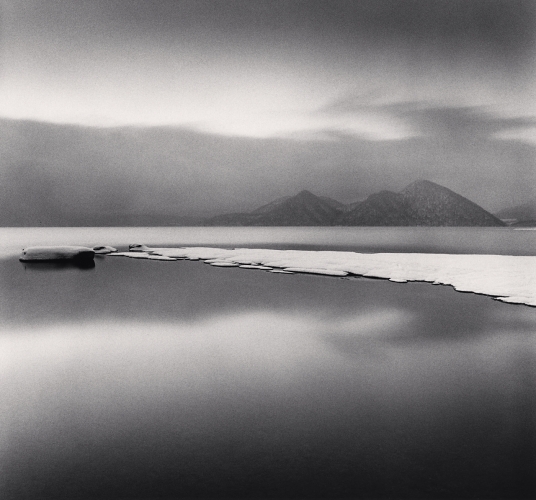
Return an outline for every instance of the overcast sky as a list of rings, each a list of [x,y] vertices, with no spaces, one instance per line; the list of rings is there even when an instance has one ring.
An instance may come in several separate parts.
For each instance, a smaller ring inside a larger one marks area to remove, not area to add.
[[[295,194],[292,190],[308,189],[349,202],[380,189],[399,189],[420,177],[444,184],[491,210],[526,201],[536,194],[536,0],[1,0],[0,61],[0,117],[99,127],[171,125],[234,139],[223,166],[211,159],[215,152],[205,150],[212,141],[198,140],[194,161],[168,153],[165,172],[175,169],[180,183],[199,177],[199,185],[188,185],[187,193],[206,191],[209,198],[222,201],[214,210],[245,202],[248,195],[264,202],[273,196]],[[37,153],[29,158],[23,149],[34,148],[35,141],[5,142],[12,164],[2,167],[24,173],[24,164],[41,165],[43,174],[64,161],[75,186],[77,168],[89,168],[89,159],[96,157],[89,146],[70,162],[42,142],[48,157],[46,165]],[[99,153],[99,172],[107,169],[118,178],[132,168],[112,150]],[[252,153],[251,139],[298,141],[300,147],[281,142],[263,142],[262,155]],[[234,179],[234,195],[220,185],[226,179]],[[208,194],[207,178],[221,179]],[[255,184],[262,171],[264,191]],[[156,170],[158,162],[150,161],[145,166]],[[169,182],[162,181],[162,189],[170,189]]]
[[[348,131],[372,139],[399,139],[424,133],[419,124],[386,105],[411,102],[440,107],[462,107],[485,106],[486,112],[502,117],[536,116],[536,5],[534,1],[454,0],[127,0],[2,0],[0,116],[95,125],[150,124],[179,124],[224,134],[263,136],[284,135],[331,129]],[[532,127],[505,128],[495,132],[528,137]]]

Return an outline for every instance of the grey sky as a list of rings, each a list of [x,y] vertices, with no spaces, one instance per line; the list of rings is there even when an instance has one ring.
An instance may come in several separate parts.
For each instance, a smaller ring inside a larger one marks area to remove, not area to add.
[[[177,192],[176,210],[197,213],[246,208],[305,188],[349,202],[381,189],[400,189],[418,177],[440,182],[494,211],[536,196],[536,0],[0,0],[0,117],[97,127],[93,129],[42,128],[39,137],[27,127],[10,127],[8,120],[0,126],[1,174],[14,182],[20,192],[27,190],[23,165],[30,165],[58,197],[60,188],[73,191],[72,200],[99,200],[102,206],[128,210],[129,193],[136,193],[144,210],[162,210]],[[131,132],[98,128],[124,125],[180,127],[173,133],[140,129],[135,142]],[[138,140],[142,157],[119,147],[111,138],[127,134],[131,150]],[[60,149],[70,136],[79,137],[68,153]],[[186,141],[184,147],[166,146],[164,139]],[[202,134],[184,135],[189,128]]]
[[[536,10],[533,1],[425,0],[418,1],[348,0],[3,0],[2,21],[2,59],[0,115],[99,125],[128,124],[185,124],[220,133],[265,136],[326,128],[352,130],[360,135],[370,122],[378,139],[393,137],[393,124],[385,119],[385,112],[376,117],[362,115],[356,122],[346,114],[319,114],[314,111],[351,95],[367,96],[377,104],[422,101],[444,106],[489,106],[493,112],[511,115],[536,114],[535,84]],[[406,134],[402,125],[397,137]]]

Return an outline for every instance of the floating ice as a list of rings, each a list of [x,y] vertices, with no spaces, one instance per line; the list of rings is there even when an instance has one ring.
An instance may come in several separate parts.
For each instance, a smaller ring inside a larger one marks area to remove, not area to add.
[[[121,256],[138,259],[160,260],[173,261],[178,260],[167,256],[158,254],[154,254],[140,251],[129,251],[127,252],[115,252],[106,254],[109,256]]]
[[[234,262],[220,261],[211,261],[213,262],[208,262],[210,265],[218,267],[238,267],[238,264]]]
[[[293,267],[283,269],[288,272],[299,273],[315,274],[319,274],[333,276],[347,276],[349,272],[339,270],[319,269],[312,268]]]
[[[129,251],[132,252],[141,252],[150,253],[150,249],[146,246],[141,244],[130,244],[129,247]]]
[[[96,252],[91,248],[80,246],[36,246],[23,249],[22,254],[19,259],[21,261],[46,261],[69,260],[92,260]]]
[[[112,256],[121,256],[133,258],[147,258],[151,255],[150,254],[145,252],[135,252],[130,251],[126,252],[116,252],[110,253],[107,255]]]
[[[109,246],[99,245],[101,246],[97,246],[93,247],[93,251],[97,254],[107,254],[115,252],[117,252],[117,249],[113,247]]]
[[[504,302],[536,306],[536,256],[470,255],[395,253],[361,254],[353,252],[256,249],[227,249],[203,247],[175,248],[149,248],[139,245],[144,251],[110,253],[109,255],[154,259],[183,259],[208,261],[211,265],[265,269],[271,272],[289,274],[298,272],[320,274],[343,277],[349,275],[388,279],[393,282],[422,281],[434,284],[450,285],[459,291],[488,295]]]

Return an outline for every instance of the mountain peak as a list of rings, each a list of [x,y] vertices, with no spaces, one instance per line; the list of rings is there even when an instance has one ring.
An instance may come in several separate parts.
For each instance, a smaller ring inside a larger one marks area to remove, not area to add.
[[[400,226],[501,226],[505,224],[478,205],[445,187],[430,181],[422,179],[409,184],[399,193],[384,191],[372,195],[343,216],[340,221],[343,225]]]
[[[419,180],[405,187],[400,193],[404,198],[412,217],[417,225],[436,226],[500,226],[504,225],[500,220],[475,203],[445,187],[427,180]]]
[[[308,190],[303,190],[298,193],[298,194],[293,197],[298,199],[302,198],[307,199],[315,198],[319,198]]]
[[[431,181],[424,179],[420,179],[408,185],[402,190],[402,193],[406,193],[419,191],[424,190],[442,190],[440,191],[446,190],[451,191],[444,187]]]
[[[282,225],[286,226],[301,225],[311,226],[324,225],[331,225],[332,221],[342,212],[333,206],[333,204],[315,195],[307,190],[302,190],[296,195],[286,200],[282,203],[278,205],[272,210],[264,214],[262,223],[265,225]]]
[[[333,225],[358,226],[503,226],[503,222],[471,201],[445,187],[427,180],[421,179],[410,184],[399,193],[385,190],[371,195],[364,201],[359,203],[352,208],[348,208],[335,200],[324,197],[319,197],[307,190],[302,190],[296,196],[280,198],[248,214],[230,214],[212,219],[212,223],[228,225],[279,226],[326,226]]]
[[[509,224],[534,225],[536,224],[536,197],[535,199],[526,203],[504,209],[494,215],[504,220]]]

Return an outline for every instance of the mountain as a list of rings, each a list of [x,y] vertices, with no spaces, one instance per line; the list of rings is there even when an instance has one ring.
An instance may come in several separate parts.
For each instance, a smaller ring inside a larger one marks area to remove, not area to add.
[[[332,225],[353,226],[505,226],[502,221],[471,201],[444,187],[429,181],[422,180],[412,183],[399,193],[385,190],[370,196],[364,201],[346,205],[331,199],[317,196],[305,190],[293,197],[282,197],[249,213],[239,213],[220,215],[207,220],[206,225],[259,226],[328,226]]]
[[[271,211],[283,203],[291,198],[291,196],[286,196],[277,199],[271,202],[256,209],[251,213],[254,214],[262,214],[267,213]]]
[[[258,225],[289,226],[299,225],[302,226],[319,226],[330,225],[337,217],[341,212],[332,201],[328,201],[313,194],[307,190],[303,190],[295,196],[284,201],[268,212],[264,213],[258,222]]]
[[[329,205],[337,210],[344,212],[348,211],[351,209],[350,205],[345,204],[331,198],[323,196],[319,196],[319,198]]]
[[[283,188],[298,192],[300,186],[330,186],[331,192],[359,198],[365,193],[375,193],[377,182],[360,175],[372,164],[382,164],[390,158],[407,157],[395,144],[381,145],[344,136],[337,142],[303,142],[291,140],[228,137],[173,127],[138,127],[96,128],[16,120],[0,119],[0,226],[63,226],[182,225],[205,224],[207,215],[226,214],[212,219],[208,223],[219,225],[361,225],[482,224],[481,219],[460,221],[458,216],[449,221],[432,217],[429,205],[421,216],[416,194],[381,192],[355,204],[345,206],[338,201],[304,192],[294,197],[281,198],[250,213],[244,213],[261,196],[282,192]],[[423,170],[421,157],[427,157],[416,142],[402,141],[412,156],[405,171],[398,164],[383,168],[381,178],[399,184],[403,178],[413,178],[416,170]],[[528,172],[528,159],[533,162],[534,150],[529,148],[520,157],[527,159],[519,164]],[[530,182],[514,186],[516,194],[530,189]],[[516,163],[503,166],[512,170],[507,180],[515,178]],[[429,197],[433,200],[442,199],[442,193],[433,192]],[[488,218],[484,224],[497,224]],[[478,188],[490,197],[489,190]],[[309,165],[295,169],[292,165]],[[496,157],[503,157],[498,149]]]
[[[410,205],[415,221],[418,225],[431,226],[505,226],[499,219],[475,203],[449,189],[429,181],[423,180],[412,183],[401,192]]]
[[[368,197],[365,201],[353,204],[353,208],[338,218],[336,225],[357,226],[407,226],[414,225],[414,221],[411,215],[409,204],[402,194],[385,190]]]
[[[370,196],[364,201],[356,205],[353,209],[339,217],[335,224],[351,226],[505,226],[502,221],[476,204],[460,195],[442,186],[426,180],[420,180],[409,185],[399,193],[384,191]]]
[[[339,206],[346,207],[341,203],[331,199],[317,196],[306,190],[303,190],[295,196],[281,198],[258,208],[250,213],[240,213],[220,215],[207,220],[206,225],[259,226],[329,226],[344,212]]]
[[[501,210],[501,211],[495,214],[496,216],[505,222],[510,225],[536,226],[536,200],[520,205]]]
[[[487,140],[440,147],[432,137],[420,136],[401,141],[371,141],[352,134],[342,134],[329,140],[320,139],[268,138],[228,136],[179,127],[90,127],[0,118],[0,226],[72,226],[193,224],[186,216],[203,219],[219,214],[243,213],[285,194],[295,194],[305,187],[314,193],[322,194],[325,189],[338,200],[363,202],[367,195],[389,188],[386,181],[401,187],[420,176],[433,179],[447,172],[457,172],[449,186],[487,207],[497,210],[509,204],[512,199],[528,200],[533,194],[532,174],[536,155],[536,146],[519,141]],[[458,168],[454,163],[471,158],[472,169]],[[347,212],[355,206],[334,206]],[[241,224],[249,224],[250,217],[245,217]]]

